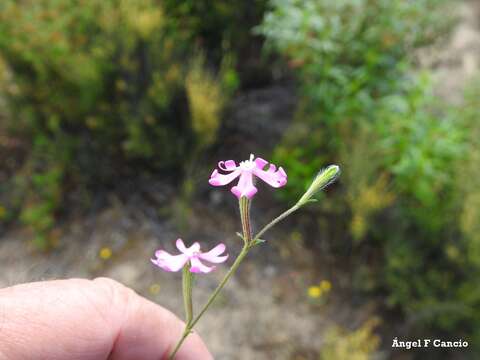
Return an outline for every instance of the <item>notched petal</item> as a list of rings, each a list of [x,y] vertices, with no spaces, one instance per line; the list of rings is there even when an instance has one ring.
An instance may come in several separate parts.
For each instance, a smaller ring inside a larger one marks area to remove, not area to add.
[[[221,161],[218,163],[218,167],[222,170],[227,171],[232,171],[236,169],[237,167],[236,162],[232,160],[228,160],[226,161]]]
[[[236,195],[239,199],[243,196],[244,196],[250,199],[256,194],[257,190],[257,189],[253,184],[253,176],[251,172],[242,172],[238,183],[237,186],[232,187],[231,192]]]
[[[162,250],[158,250],[155,254],[157,258],[155,259],[151,259],[152,263],[158,266],[164,270],[174,272],[179,271],[185,264],[189,260],[188,256],[184,254],[176,255],[172,255]]]
[[[187,249],[182,239],[180,238],[176,240],[176,246],[179,251],[183,253],[184,253],[188,250]]]
[[[209,180],[209,184],[213,186],[221,186],[229,184],[231,182],[240,175],[240,171],[238,170],[233,171],[229,174],[222,174],[220,173],[215,169],[212,173]]]
[[[225,252],[226,248],[225,244],[221,243],[213,248],[209,251],[208,252],[199,254],[198,256],[203,260],[214,263],[220,263],[225,262],[228,258],[228,254],[221,256],[220,255]]]
[[[255,166],[256,165],[258,169],[262,170],[265,166],[267,163],[268,165],[268,161],[267,161],[262,158],[256,158],[255,162]]]
[[[214,270],[217,267],[213,266],[210,267],[205,265],[197,258],[195,257],[191,259],[191,266],[190,271],[193,273],[208,273]]]
[[[254,170],[254,174],[272,187],[277,188],[284,186],[287,182],[287,174],[281,166],[278,170],[274,164],[270,164],[266,171],[261,168],[257,166]]]

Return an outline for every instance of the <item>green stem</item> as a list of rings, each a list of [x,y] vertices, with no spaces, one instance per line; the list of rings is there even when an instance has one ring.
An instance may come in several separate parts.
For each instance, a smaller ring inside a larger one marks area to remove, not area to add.
[[[253,237],[252,243],[254,243],[258,240],[259,240],[262,235],[276,224],[297,210],[301,207],[297,204],[296,204],[281,214],[266,225]]]
[[[186,264],[183,269],[182,284],[183,295],[184,301],[185,315],[186,323],[187,325],[191,323],[193,315],[192,289],[193,274],[190,270],[190,265]]]
[[[173,360],[176,354],[181,346],[196,324],[214,301],[227,282],[230,278],[235,272],[247,254],[251,247],[245,243],[242,249],[232,266],[217,287],[214,291],[210,296],[207,302],[199,313],[189,324],[187,323],[184,331],[181,337],[170,356],[169,358]]]
[[[276,224],[300,208],[301,205],[296,204],[273,220],[260,230],[256,236],[252,238],[250,222],[250,201],[246,197],[242,197],[239,202],[240,213],[243,233],[244,245],[241,251],[235,260],[233,264],[227,273],[210,296],[206,303],[195,318],[191,321],[187,321],[183,334],[170,355],[169,359],[173,360],[178,351],[185,340],[192,331],[193,328],[213,302],[231,277],[236,271],[241,263],[248,253],[251,248],[256,245],[256,241],[268,230]]]
[[[207,302],[199,313],[194,319],[191,324],[191,329],[197,323],[205,312],[213,302],[219,293],[223,288],[232,275],[235,273],[240,264],[248,253],[250,247],[245,244],[232,266],[217,287],[211,295]]]
[[[188,329],[188,324],[185,328],[181,338],[180,339],[177,343],[174,349],[170,355],[168,359],[173,360],[176,354],[183,343],[184,341],[190,333],[191,331],[192,330]]]

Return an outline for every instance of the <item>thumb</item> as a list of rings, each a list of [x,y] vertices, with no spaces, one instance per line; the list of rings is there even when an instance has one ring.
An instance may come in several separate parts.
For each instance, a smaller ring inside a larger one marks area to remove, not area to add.
[[[142,359],[167,359],[169,355],[182,335],[184,330],[185,324],[169,311],[142,297],[129,290],[128,300],[122,320],[118,330],[118,335],[113,346],[110,359],[117,360]],[[200,338],[196,333],[189,335],[175,357],[175,359],[182,360],[209,360],[213,358]],[[98,279],[94,281],[102,281],[112,282],[109,279]]]

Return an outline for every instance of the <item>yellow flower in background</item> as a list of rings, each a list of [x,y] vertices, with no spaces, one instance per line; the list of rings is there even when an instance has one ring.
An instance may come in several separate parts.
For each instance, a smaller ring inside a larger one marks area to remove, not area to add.
[[[153,283],[155,284],[151,284],[149,288],[149,293],[153,295],[155,295],[159,293],[160,291],[160,285],[157,283]]]
[[[312,298],[319,298],[322,294],[322,289],[318,286],[310,286],[308,289],[308,296]]]
[[[319,298],[323,295],[324,295],[330,291],[332,286],[331,282],[327,280],[323,280],[321,281],[320,281],[319,285],[310,286],[307,291],[308,296],[311,298],[315,299]]]
[[[303,238],[301,233],[298,231],[293,231],[290,236],[291,236],[291,240],[297,242],[303,241],[302,240]]]
[[[100,258],[104,260],[107,260],[111,258],[112,254],[112,250],[108,247],[104,247],[100,249],[99,254]]]
[[[326,292],[330,291],[331,290],[331,286],[332,286],[330,281],[326,280],[322,280],[319,285],[321,289],[322,290]]]

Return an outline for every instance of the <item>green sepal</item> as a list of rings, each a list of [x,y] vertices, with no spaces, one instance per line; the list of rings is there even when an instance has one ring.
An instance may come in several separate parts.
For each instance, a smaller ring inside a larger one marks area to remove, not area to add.
[[[259,245],[266,242],[266,240],[262,239],[256,239],[254,243],[254,245]]]

